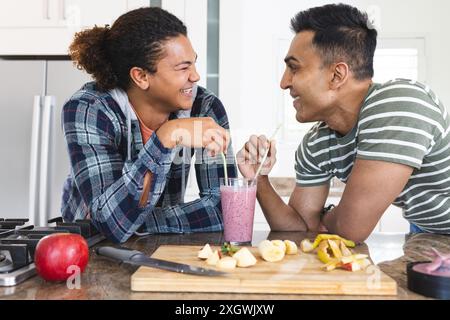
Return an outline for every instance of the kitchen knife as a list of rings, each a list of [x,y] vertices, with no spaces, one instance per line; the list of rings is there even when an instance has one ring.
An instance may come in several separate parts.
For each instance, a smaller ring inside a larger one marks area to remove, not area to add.
[[[227,273],[205,268],[199,267],[153,258],[148,257],[140,251],[134,250],[127,248],[117,248],[106,246],[96,248],[97,254],[123,262],[132,265],[152,267],[180,273],[207,276],[220,276],[227,275]]]

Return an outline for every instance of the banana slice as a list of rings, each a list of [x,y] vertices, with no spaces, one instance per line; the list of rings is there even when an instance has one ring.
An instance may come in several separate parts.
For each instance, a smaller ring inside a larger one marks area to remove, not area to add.
[[[274,262],[282,260],[284,258],[285,252],[281,247],[275,246],[272,242],[268,240],[264,240],[259,244],[258,248],[261,255],[263,259],[269,262]]]
[[[354,262],[354,261],[366,259],[369,256],[365,254],[354,254],[354,255],[342,257],[341,260],[341,262],[345,264],[348,263]]]
[[[313,251],[316,248],[312,245],[314,244],[308,239],[305,239],[301,241],[300,246],[302,251],[306,253]]]
[[[279,247],[286,253],[286,244],[281,240],[271,240],[272,244]]]
[[[371,266],[371,262],[366,258],[365,259],[359,260],[357,260],[357,262],[361,267],[363,270],[367,268],[370,264]]]
[[[216,250],[207,258],[206,263],[209,265],[216,265],[220,258],[218,250]]]
[[[236,259],[232,257],[226,256],[217,261],[216,266],[217,267],[221,269],[228,269],[228,270],[236,268],[237,262],[237,260]]]
[[[232,256],[237,262],[237,266],[240,267],[248,267],[256,264],[257,260],[256,259],[253,255],[247,248],[243,247]]]
[[[209,244],[206,244],[198,253],[198,258],[203,259],[208,259],[210,255],[214,254]]]
[[[285,253],[289,255],[297,254],[298,250],[298,248],[295,242],[288,240],[284,240],[284,241],[286,247],[286,251]]]

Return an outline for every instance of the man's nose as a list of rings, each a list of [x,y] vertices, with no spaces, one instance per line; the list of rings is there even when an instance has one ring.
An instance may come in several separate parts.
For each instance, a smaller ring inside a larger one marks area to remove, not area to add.
[[[189,79],[192,82],[198,82],[200,80],[200,76],[198,72],[197,71],[195,66],[194,65],[191,73]]]
[[[289,76],[285,70],[281,79],[280,83],[280,87],[284,90],[288,89],[291,85],[291,81]]]

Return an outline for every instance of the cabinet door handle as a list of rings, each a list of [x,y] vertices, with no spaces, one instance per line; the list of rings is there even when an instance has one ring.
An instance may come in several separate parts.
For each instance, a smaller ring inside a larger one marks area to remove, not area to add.
[[[49,196],[51,191],[51,180],[52,176],[51,173],[53,154],[52,138],[53,134],[52,129],[54,119],[55,97],[53,96],[44,96],[44,103],[42,113],[41,139],[40,162],[39,200],[39,222],[38,226],[46,226],[47,224],[48,216],[50,208]]]
[[[34,97],[33,110],[32,125],[31,144],[30,167],[29,200],[29,215],[30,223],[34,225],[38,222],[38,217],[39,207],[38,209],[39,197],[38,191],[39,185],[39,161],[40,161],[39,157],[40,141],[41,123],[42,103],[43,97],[38,95]]]
[[[59,0],[59,9],[60,13],[59,15],[61,20],[66,20],[66,5],[65,0]]]
[[[49,0],[42,0],[43,17],[43,19],[48,20],[50,20],[49,11]]]

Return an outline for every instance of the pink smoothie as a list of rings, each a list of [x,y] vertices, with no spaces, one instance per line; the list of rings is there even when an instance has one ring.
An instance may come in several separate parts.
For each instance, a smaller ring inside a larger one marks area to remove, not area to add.
[[[256,185],[248,187],[226,186],[220,186],[221,196],[221,200],[224,228],[224,237],[226,242],[236,242],[240,243],[251,242],[252,238],[254,215],[256,196]]]

